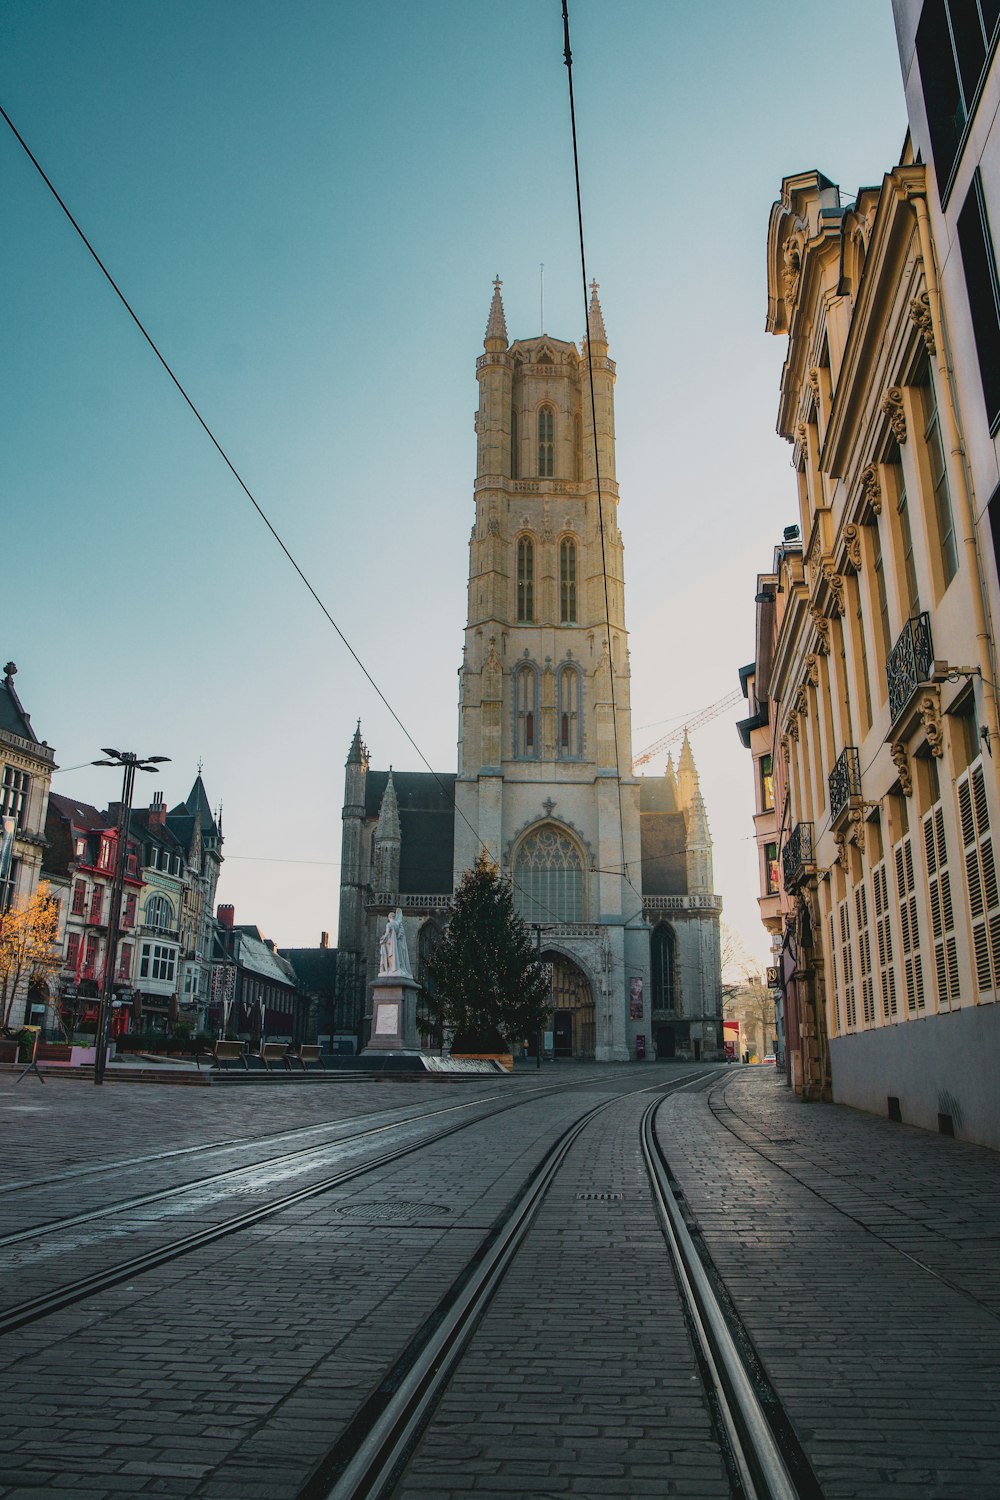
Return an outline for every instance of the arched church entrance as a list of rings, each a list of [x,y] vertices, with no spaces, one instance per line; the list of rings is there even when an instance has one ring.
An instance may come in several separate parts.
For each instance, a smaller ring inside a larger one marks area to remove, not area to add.
[[[581,968],[564,954],[550,950],[542,953],[542,961],[551,967],[551,990],[553,1049],[556,1058],[592,1058],[595,1052],[596,1034],[595,1005],[593,992],[589,981]]]

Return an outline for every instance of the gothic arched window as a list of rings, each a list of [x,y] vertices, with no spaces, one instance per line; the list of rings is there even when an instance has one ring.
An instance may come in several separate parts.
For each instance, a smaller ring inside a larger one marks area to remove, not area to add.
[[[564,538],[560,544],[560,623],[577,623],[577,555],[575,542],[570,538]]]
[[[651,940],[652,996],[653,1009],[674,1009],[676,1005],[676,985],[675,981],[676,959],[676,944],[673,932],[669,925],[660,922],[654,930]]]
[[[552,825],[544,825],[526,835],[516,851],[513,870],[515,904],[520,915],[525,921],[579,923],[585,921],[585,876],[583,859],[576,845],[568,835]]]
[[[550,406],[541,406],[538,411],[538,475],[542,478],[552,478],[554,473],[554,412]]]
[[[580,672],[575,665],[565,664],[559,669],[557,695],[559,742],[558,751],[560,758],[578,758],[582,753],[582,680]]]
[[[510,470],[511,478],[516,480],[519,476],[518,469],[518,429],[516,408],[511,410],[511,436],[510,459]]]
[[[514,753],[516,758],[538,758],[538,678],[536,668],[527,662],[517,667],[514,677]]]
[[[534,619],[534,551],[533,540],[528,536],[521,536],[517,543],[517,619],[519,623],[532,623]]]
[[[173,909],[167,898],[161,895],[152,895],[148,900],[145,907],[145,925],[158,930],[165,931],[172,927]]]

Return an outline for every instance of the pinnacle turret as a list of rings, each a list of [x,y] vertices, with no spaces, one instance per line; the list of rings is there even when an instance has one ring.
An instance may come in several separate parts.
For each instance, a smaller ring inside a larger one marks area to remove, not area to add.
[[[489,352],[502,352],[508,348],[508,337],[501,292],[502,282],[498,275],[493,282],[494,290],[483,347]]]
[[[399,841],[401,836],[398,803],[395,791],[392,771],[390,767],[387,783],[381,801],[375,836],[376,842]]]
[[[699,792],[699,779],[687,731],[685,730],[677,767],[677,783],[679,804],[683,811],[689,806],[695,794]]]
[[[378,892],[394,894],[398,892],[401,845],[401,834],[399,814],[391,767],[381,801],[378,820],[373,840],[374,860],[373,876],[375,888]]]
[[[602,344],[606,348],[608,343],[602,311],[598,296],[599,284],[595,281],[591,282],[591,299],[588,311],[588,340],[592,346]]]
[[[354,765],[361,765],[366,771],[368,767],[368,750],[362,738],[359,718],[352,740],[346,764],[349,766]]]

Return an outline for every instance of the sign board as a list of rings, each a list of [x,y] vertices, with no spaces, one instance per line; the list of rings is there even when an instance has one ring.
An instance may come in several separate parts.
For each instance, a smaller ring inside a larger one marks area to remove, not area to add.
[[[766,969],[766,985],[771,988],[775,988],[779,986],[780,982],[779,975],[779,970],[777,966],[768,966]]]
[[[637,1021],[643,1019],[643,976],[632,976],[629,982],[629,988],[630,1020]]]

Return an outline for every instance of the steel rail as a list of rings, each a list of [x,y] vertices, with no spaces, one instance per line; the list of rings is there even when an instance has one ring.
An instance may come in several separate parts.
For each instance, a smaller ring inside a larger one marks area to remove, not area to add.
[[[642,1120],[642,1149],[658,1215],[702,1358],[711,1376],[712,1390],[748,1500],[802,1500],[802,1492],[797,1488],[689,1232],[668,1176],[665,1159],[655,1135],[654,1119],[662,1101],[653,1102]]]
[[[489,1234],[385,1376],[343,1431],[341,1437],[315,1465],[298,1492],[295,1500],[368,1500],[389,1495],[475,1331],[525,1239],[537,1211],[562,1164],[583,1130],[601,1113],[633,1095],[667,1089],[673,1092],[703,1082],[708,1075],[702,1072],[671,1083],[657,1082],[598,1103],[557,1138],[495,1223]]]
[[[21,1302],[16,1306],[0,1312],[0,1336],[47,1316],[77,1302],[243,1230],[301,1203],[325,1193],[456,1134],[541,1097],[542,1091],[534,1089],[529,1097],[513,1100],[486,1115],[452,1124],[418,1141],[396,1147],[370,1160],[293,1191],[269,1203],[244,1212],[220,1223],[192,1233]]]

